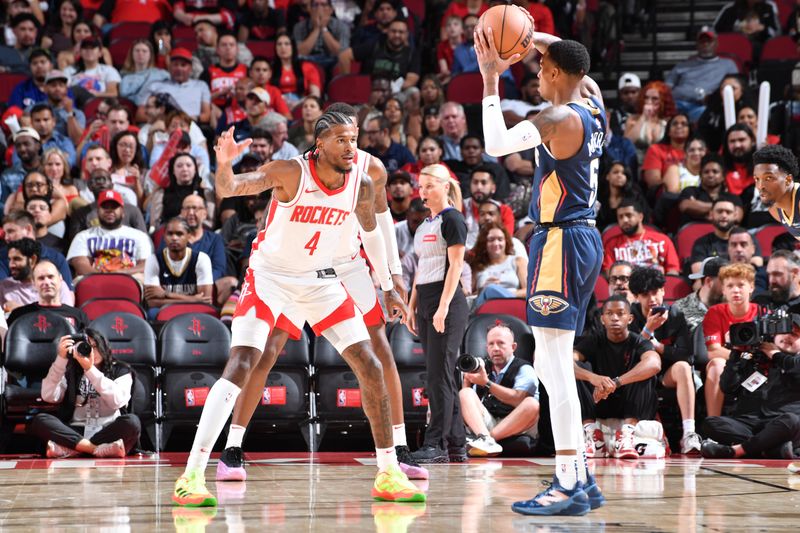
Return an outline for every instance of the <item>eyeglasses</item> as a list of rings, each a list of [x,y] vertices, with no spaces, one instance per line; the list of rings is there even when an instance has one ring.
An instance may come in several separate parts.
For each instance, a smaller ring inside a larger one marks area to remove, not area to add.
[[[197,212],[202,211],[207,209],[203,206],[184,206],[183,208],[182,206],[182,211],[189,212]]]
[[[630,280],[630,276],[610,276],[609,278],[609,282],[614,283],[619,282],[626,283]]]
[[[26,183],[25,182],[25,187],[34,188],[43,188],[47,187],[47,183],[45,182],[37,182],[31,181]]]

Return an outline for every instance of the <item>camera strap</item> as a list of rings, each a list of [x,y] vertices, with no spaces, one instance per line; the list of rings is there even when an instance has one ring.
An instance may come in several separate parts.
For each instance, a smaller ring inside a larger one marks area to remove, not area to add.
[[[759,388],[765,383],[767,382],[767,377],[763,374],[756,370],[744,381],[743,381],[741,385],[750,392],[755,392]]]

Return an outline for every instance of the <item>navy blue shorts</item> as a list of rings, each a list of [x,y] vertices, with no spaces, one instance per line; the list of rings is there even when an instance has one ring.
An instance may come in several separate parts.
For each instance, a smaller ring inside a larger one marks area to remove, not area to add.
[[[528,293],[527,322],[532,326],[574,330],[578,335],[582,332],[587,308],[601,269],[603,254],[601,237],[596,228],[585,226],[571,226],[562,228],[554,227],[535,232],[531,239],[528,272]]]

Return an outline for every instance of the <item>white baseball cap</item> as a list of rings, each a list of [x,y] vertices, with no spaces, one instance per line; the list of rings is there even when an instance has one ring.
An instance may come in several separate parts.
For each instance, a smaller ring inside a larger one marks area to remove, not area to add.
[[[623,73],[619,79],[618,86],[618,91],[628,87],[641,88],[641,81],[639,77],[635,74],[631,73]]]

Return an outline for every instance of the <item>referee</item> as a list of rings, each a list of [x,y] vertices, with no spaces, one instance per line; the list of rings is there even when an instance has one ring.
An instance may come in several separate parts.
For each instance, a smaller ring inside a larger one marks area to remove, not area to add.
[[[455,367],[467,322],[468,306],[459,280],[464,262],[467,227],[461,211],[461,196],[459,183],[451,179],[448,169],[439,163],[422,168],[419,178],[421,197],[432,213],[417,229],[414,239],[414,249],[419,259],[409,306],[409,329],[419,335],[425,354],[428,380],[427,391],[431,414],[423,445],[412,456],[420,463],[466,462],[465,428],[459,408],[459,394],[460,377]]]

